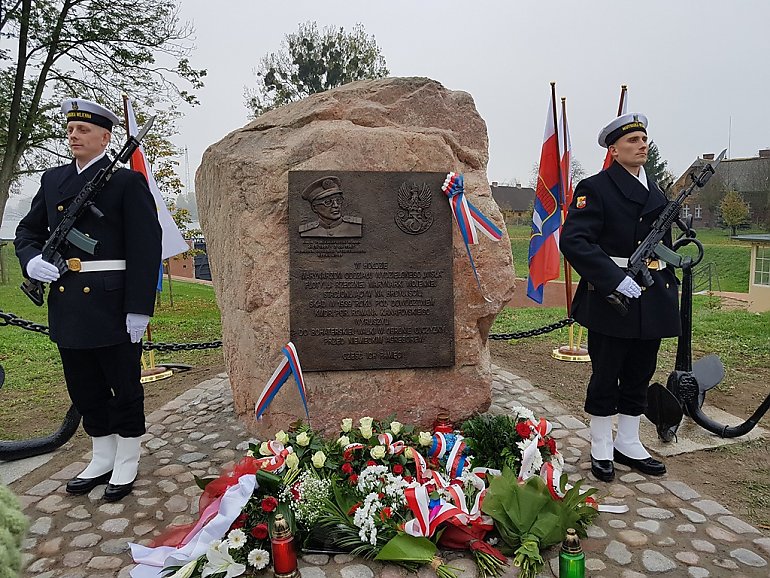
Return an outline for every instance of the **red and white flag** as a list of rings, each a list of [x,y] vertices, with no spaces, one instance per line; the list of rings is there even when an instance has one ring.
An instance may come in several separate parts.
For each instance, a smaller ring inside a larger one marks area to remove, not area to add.
[[[627,85],[622,85],[617,117],[627,114],[628,109],[627,92]],[[608,149],[605,157],[602,169],[603,170],[607,169],[613,162],[613,160],[611,155]]]
[[[130,158],[131,169],[143,174],[147,180],[149,188],[154,198],[162,231],[162,251],[161,256],[164,260],[189,250],[189,247],[172,217],[163,199],[148,162],[142,145],[140,145]],[[128,128],[129,135],[137,135],[139,131],[134,113],[129,98],[124,98]]]

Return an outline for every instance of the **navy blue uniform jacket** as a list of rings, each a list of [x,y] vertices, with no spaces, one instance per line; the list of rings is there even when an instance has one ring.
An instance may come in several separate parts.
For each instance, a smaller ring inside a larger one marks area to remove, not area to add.
[[[48,299],[48,315],[51,339],[60,347],[82,349],[115,345],[131,341],[126,329],[126,313],[153,314],[161,253],[161,232],[154,200],[143,174],[122,168],[116,171],[106,186],[96,195],[95,204],[105,216],[99,220],[87,210],[75,224],[76,228],[101,242],[97,254],[93,256],[73,246],[69,246],[62,255],[65,259],[77,257],[83,260],[126,260],[126,270],[82,273],[68,271],[50,285]],[[40,188],[32,202],[30,211],[21,221],[17,229],[15,242],[16,252],[25,275],[27,262],[41,252],[43,245],[61,218],[64,209],[101,168],[108,166],[110,160],[105,156],[78,175],[74,162],[48,170],[42,176]]]
[[[581,277],[573,302],[572,315],[581,325],[602,334],[616,337],[651,339],[676,336],[682,332],[678,308],[678,281],[671,265],[660,271],[650,270],[654,284],[642,292],[642,297],[631,300],[628,315],[623,318],[604,298],[613,292],[626,275],[625,271],[613,262],[610,257],[628,258],[649,232],[653,223],[668,201],[656,183],[648,179],[649,191],[622,166],[615,161],[608,169],[581,181],[576,188],[560,237],[560,250]],[[670,230],[663,242],[671,247],[671,234]]]

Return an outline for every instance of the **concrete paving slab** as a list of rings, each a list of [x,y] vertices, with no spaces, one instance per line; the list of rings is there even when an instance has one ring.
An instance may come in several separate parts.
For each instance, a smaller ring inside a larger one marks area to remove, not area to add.
[[[664,442],[659,439],[654,424],[642,417],[640,432],[640,438],[642,442],[650,451],[662,456],[671,456],[745,442],[768,437],[768,430],[757,426],[745,435],[735,438],[722,438],[704,429],[698,425],[689,417],[685,416],[677,433],[676,441]],[[747,417],[738,417],[706,404],[703,408],[703,412],[712,419],[721,424],[729,426],[735,426],[744,422]]]
[[[13,461],[0,461],[0,482],[7,485],[20,479],[33,471],[49,462],[56,453],[50,453],[39,456]]]

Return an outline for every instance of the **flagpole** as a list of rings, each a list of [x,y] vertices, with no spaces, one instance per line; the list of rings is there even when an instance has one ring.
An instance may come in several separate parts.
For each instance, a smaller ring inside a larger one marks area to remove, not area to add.
[[[565,274],[566,308],[566,313],[569,318],[572,305],[572,296],[571,267],[565,255],[563,255],[564,268]],[[566,174],[560,173],[560,178],[563,184],[562,189],[562,224],[567,217],[566,191],[569,181],[569,173],[570,167],[569,166],[562,168]],[[566,97],[561,97],[563,126],[562,127],[564,138],[563,151],[562,156],[567,154],[567,136]],[[573,344],[573,335],[572,328],[570,325],[570,348]]]
[[[570,169],[569,160],[566,167],[562,167],[562,159],[566,156],[568,149],[568,126],[566,112],[566,97],[561,97],[562,109],[562,121],[563,149],[558,147],[559,124],[555,124],[556,128],[559,169],[560,195],[562,214],[562,225],[567,215],[566,189],[569,185],[569,173]],[[577,346],[574,341],[574,325],[570,325],[568,331],[568,345],[557,347],[552,350],[552,357],[562,361],[585,362],[590,360],[587,350],[580,347],[581,331],[579,334]],[[572,301],[572,286],[571,267],[565,255],[563,255],[565,278],[565,292],[567,317],[571,315]]]
[[[556,144],[557,153],[556,157],[559,186],[559,197],[562,208],[562,222],[563,224],[564,204],[565,197],[564,188],[564,181],[562,171],[561,160],[562,150],[559,144],[559,128],[556,104],[556,99],[555,82],[551,82],[551,95],[552,111],[554,124]],[[571,294],[568,297],[568,316],[571,306]],[[566,269],[567,265],[566,258],[565,259],[565,277],[567,273]]]

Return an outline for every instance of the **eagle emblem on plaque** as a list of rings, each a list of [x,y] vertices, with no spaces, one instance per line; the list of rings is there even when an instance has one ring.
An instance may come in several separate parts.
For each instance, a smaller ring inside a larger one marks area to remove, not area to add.
[[[397,199],[399,208],[395,217],[395,221],[400,230],[408,234],[416,235],[423,233],[429,229],[433,223],[433,215],[430,209],[432,201],[432,194],[428,184],[402,183],[398,190]]]

